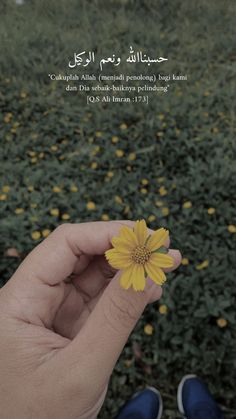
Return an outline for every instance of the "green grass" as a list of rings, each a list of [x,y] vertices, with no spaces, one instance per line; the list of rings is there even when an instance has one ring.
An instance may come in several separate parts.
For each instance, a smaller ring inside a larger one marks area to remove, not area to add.
[[[173,245],[178,246],[189,263],[170,276],[160,303],[169,307],[166,316],[158,312],[159,303],[147,308],[124,350],[111,380],[109,392],[101,416],[105,419],[114,416],[118,408],[133,392],[147,384],[157,385],[164,395],[166,418],[177,418],[175,392],[178,381],[184,373],[194,372],[206,379],[217,399],[225,407],[226,417],[235,418],[235,349],[236,345],[235,312],[236,295],[234,262],[235,254],[235,234],[228,232],[228,226],[235,223],[235,95],[234,88],[236,56],[234,51],[236,6],[232,1],[200,1],[196,3],[187,1],[98,1],[42,1],[15,7],[11,1],[0,3],[0,117],[1,135],[0,164],[0,196],[6,195],[6,199],[0,200],[0,267],[2,285],[8,280],[20,260],[5,255],[6,249],[15,247],[23,256],[39,242],[32,239],[32,232],[55,228],[62,221],[62,214],[69,214],[71,222],[100,220],[105,213],[112,219],[149,217],[153,215],[157,218],[149,223],[150,227],[166,226],[170,229]],[[168,95],[150,95],[150,105],[109,105],[99,104],[87,107],[83,95],[65,93],[63,84],[49,82],[47,73],[66,73],[68,60],[75,51],[96,50],[98,54],[115,52],[125,54],[131,45],[148,50],[149,55],[166,55],[170,59],[160,71],[188,74],[188,82],[172,83]],[[154,332],[150,337],[142,330],[146,324],[153,324]],[[227,326],[221,329],[217,324],[219,317],[227,320]],[[88,200],[96,203],[96,209],[90,212],[86,206]],[[147,194],[142,193],[142,179],[148,179]],[[205,260],[209,260],[209,266],[198,271],[197,266]],[[50,214],[51,208],[59,208],[60,215],[56,217]],[[116,149],[124,150],[124,156],[119,159],[116,155]],[[167,195],[160,196],[160,186],[166,187]],[[193,206],[187,210],[182,204],[190,200]],[[23,214],[15,215],[15,208],[24,208]],[[79,192],[70,192],[71,185],[76,185]],[[4,194],[2,187],[9,185],[11,190]],[[212,206],[216,212],[210,216],[207,210]],[[120,140],[114,145],[111,136],[117,136]],[[54,193],[53,186],[59,186],[62,192]],[[130,153],[136,153],[136,160],[129,160]],[[116,196],[123,198],[121,204],[115,201]],[[123,123],[127,125],[126,129],[120,128]]]

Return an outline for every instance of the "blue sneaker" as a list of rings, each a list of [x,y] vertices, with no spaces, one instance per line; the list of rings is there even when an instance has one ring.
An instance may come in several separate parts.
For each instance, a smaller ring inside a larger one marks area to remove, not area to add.
[[[148,387],[148,388],[134,395],[132,399],[125,404],[122,408],[116,419],[160,419],[162,415],[163,405],[161,396],[158,390],[152,387]]]
[[[185,375],[182,379],[178,387],[177,398],[178,406],[180,413],[188,419],[224,419],[222,413],[220,409],[211,395],[207,387],[204,382],[194,375]]]

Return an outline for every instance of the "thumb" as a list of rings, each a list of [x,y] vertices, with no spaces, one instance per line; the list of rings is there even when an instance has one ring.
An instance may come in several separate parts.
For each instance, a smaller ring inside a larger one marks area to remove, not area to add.
[[[119,274],[118,272],[105,290],[93,311],[90,315],[84,327],[69,345],[65,349],[64,355],[66,355],[67,361],[72,362],[73,368],[76,368],[76,359],[79,360],[78,365],[78,376],[93,377],[93,385],[101,386],[106,384],[117,360],[130,334],[148,302],[159,299],[162,293],[162,288],[154,284],[147,288],[142,292],[137,292],[130,288],[127,290],[122,289],[119,283]],[[76,377],[76,370],[74,374]]]

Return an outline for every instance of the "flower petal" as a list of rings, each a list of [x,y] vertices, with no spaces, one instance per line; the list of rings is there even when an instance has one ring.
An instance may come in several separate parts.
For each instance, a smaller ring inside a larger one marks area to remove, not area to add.
[[[127,289],[132,285],[132,278],[133,266],[132,266],[127,269],[123,271],[120,277],[120,284],[122,288]]]
[[[131,261],[123,260],[110,260],[109,263],[113,268],[117,270],[121,270],[129,268],[132,264],[132,262]]]
[[[126,226],[123,226],[120,230],[120,235],[119,237],[125,240],[131,245],[136,246],[134,245],[138,245],[138,241],[136,235],[135,235],[133,230],[130,228]]]
[[[105,256],[107,260],[108,260],[113,257],[118,256],[120,256],[120,254],[116,249],[112,248],[113,249],[110,249],[105,252]]]
[[[157,285],[161,285],[166,281],[166,277],[164,273],[161,269],[150,263],[150,260],[147,264],[146,262],[145,269],[146,271],[151,280],[153,280]]]
[[[136,221],[134,228],[134,232],[137,238],[138,242],[139,245],[142,246],[145,244],[147,237],[147,228],[145,220],[139,220],[141,221]]]
[[[170,256],[166,254],[158,253],[152,253],[150,258],[150,262],[157,267],[164,268],[169,268],[173,267],[174,263],[174,259]]]
[[[132,281],[133,289],[136,291],[143,291],[145,287],[145,283],[144,269],[143,265],[139,264],[135,264],[133,267],[132,276]]]
[[[122,254],[115,249],[111,249],[105,252],[105,256],[108,261],[110,265],[116,269],[125,269],[129,267],[133,263],[129,255]]]
[[[160,228],[151,235],[148,240],[146,246],[152,251],[156,250],[162,246],[163,245],[164,245],[169,235],[169,231],[163,228]]]
[[[122,253],[126,253],[130,254],[135,247],[136,245],[135,243],[132,245],[126,240],[119,237],[114,237],[111,241],[112,244],[116,250]]]

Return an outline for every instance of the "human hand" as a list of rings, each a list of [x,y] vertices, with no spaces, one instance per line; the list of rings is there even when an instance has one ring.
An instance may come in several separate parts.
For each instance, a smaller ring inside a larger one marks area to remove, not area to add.
[[[118,279],[119,274],[110,267],[104,258],[104,252],[111,247],[111,238],[119,233],[121,226],[127,222],[113,221],[78,224],[65,224],[60,226],[28,255],[10,280],[0,291],[0,402],[2,419],[90,419],[96,417],[104,400],[110,375],[128,337],[142,313],[147,303],[155,301],[161,297],[162,288],[152,283],[142,292],[121,289]],[[180,264],[181,256],[177,250],[169,250],[169,254],[174,258],[174,269]]]

